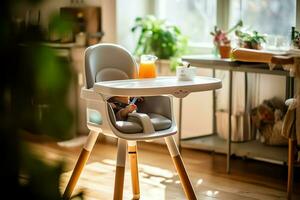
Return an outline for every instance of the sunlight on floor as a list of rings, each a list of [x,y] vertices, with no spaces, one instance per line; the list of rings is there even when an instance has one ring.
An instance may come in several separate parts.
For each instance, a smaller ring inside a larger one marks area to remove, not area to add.
[[[77,185],[76,192],[75,190],[74,195],[80,191],[83,191],[88,199],[96,196],[100,199],[112,199],[113,189],[114,185],[115,165],[116,161],[109,159],[105,159],[100,162],[94,162],[87,165],[86,166]],[[172,190],[177,190],[180,183],[178,176],[174,173],[168,170],[144,164],[139,164],[139,174],[142,199],[157,200],[174,199],[167,196],[172,196]],[[131,199],[132,195],[131,188],[131,179],[130,170],[126,168],[125,176],[124,191],[124,199]],[[65,188],[66,182],[70,176],[72,172],[69,172],[62,175],[62,189]],[[185,199],[183,192],[182,194],[175,198],[176,199]]]
[[[220,177],[211,176],[203,173],[191,176],[190,177],[198,199],[210,200],[215,199],[232,199],[233,197],[237,199],[259,199],[270,200],[274,198],[268,194],[274,194],[274,190],[269,188],[261,188],[252,186],[254,193],[247,190],[249,183],[238,183],[238,187],[232,188],[232,184],[237,184],[236,182]],[[174,168],[173,172],[172,170],[143,163],[139,163],[139,177],[141,196],[141,200],[182,200],[186,199],[177,174]],[[73,194],[76,194],[82,191],[84,194],[85,200],[98,199],[104,200],[109,199],[113,199],[113,195],[115,174],[115,167],[116,161],[113,159],[104,159],[99,162],[93,162],[86,165]],[[126,200],[132,199],[132,192],[130,167],[128,162],[126,166],[125,177],[123,199]],[[72,172],[68,172],[61,175],[61,192],[65,189],[66,184]],[[282,192],[277,192],[279,197],[284,197],[286,193]]]
[[[197,186],[203,183],[203,179],[199,179],[196,184],[197,184]]]
[[[216,197],[216,196],[219,192],[220,191],[215,191],[209,190],[205,192],[206,195],[210,197]]]
[[[139,177],[141,196],[141,200],[182,200],[186,199],[178,175],[173,171],[152,165],[148,165],[143,163],[139,163]],[[104,159],[99,162],[93,162],[86,165],[74,192],[76,194],[82,191],[84,194],[85,200],[98,199],[104,200],[113,198],[114,183],[115,175],[115,167],[116,161],[112,159]],[[233,195],[224,191],[229,191],[234,192],[237,198],[246,199],[253,198],[246,190],[242,189],[232,188],[231,185],[226,182],[221,178],[212,178],[206,175],[198,175],[198,177],[190,177],[195,190],[196,194],[199,199],[211,200],[212,199],[231,199]],[[132,199],[132,192],[130,168],[129,164],[126,165],[124,188],[123,199],[126,200]],[[61,190],[63,191],[72,172],[66,172],[61,177]],[[256,199],[265,199],[272,200],[267,195],[255,193]],[[272,193],[271,189],[267,189]],[[283,192],[281,196],[285,196]],[[247,196],[242,196],[241,194],[245,195]]]

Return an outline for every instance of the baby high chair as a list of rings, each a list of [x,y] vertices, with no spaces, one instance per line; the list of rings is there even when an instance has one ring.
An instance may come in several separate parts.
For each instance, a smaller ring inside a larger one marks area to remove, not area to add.
[[[111,106],[106,102],[110,96],[94,92],[93,87],[94,83],[103,81],[129,79],[133,79],[137,77],[137,64],[133,57],[127,50],[120,46],[112,44],[97,44],[87,48],[85,52],[85,86],[82,90],[81,95],[86,100],[87,106],[87,125],[90,131],[86,142],[81,152],[63,196],[64,199],[69,199],[73,191],[86,162],[95,143],[99,133],[118,138],[118,144],[116,168],[114,192],[114,199],[122,199],[123,191],[124,176],[127,147],[130,160],[132,181],[133,195],[134,200],[140,197],[139,185],[136,141],[140,141],[160,138],[164,138],[181,181],[185,193],[188,199],[196,199],[195,193],[186,171],[182,160],[172,135],[176,134],[177,130],[172,105],[172,100],[170,96],[156,96],[144,97],[144,101],[137,104],[138,112],[130,113],[127,121],[117,121]]]

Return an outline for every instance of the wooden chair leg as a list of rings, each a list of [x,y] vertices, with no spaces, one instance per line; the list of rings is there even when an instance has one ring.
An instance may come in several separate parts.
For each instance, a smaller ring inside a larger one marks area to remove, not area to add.
[[[137,147],[136,142],[128,141],[128,151],[130,162],[131,171],[132,189],[133,195],[133,199],[140,199],[140,195],[139,180],[138,168],[137,151]]]
[[[99,134],[99,132],[91,131],[90,132],[86,142],[82,149],[82,150],[76,164],[69,181],[63,195],[63,199],[65,200],[70,199],[76,185],[83,169],[96,142]]]
[[[295,150],[296,140],[290,139],[289,137],[288,150],[288,175],[287,192],[287,198],[288,200],[292,199],[293,187],[293,179],[294,165],[295,159],[294,161]]]
[[[122,200],[123,196],[124,178],[125,168],[127,149],[126,151],[127,144],[126,140],[122,139],[118,139],[118,143],[117,160],[116,167],[115,180],[114,191],[114,195],[113,199],[116,200]]]
[[[167,136],[169,137],[165,137],[165,139],[167,146],[172,158],[174,164],[180,178],[180,180],[186,196],[188,200],[195,200],[197,199],[192,185],[185,168],[184,165],[183,161],[179,152],[173,136]]]

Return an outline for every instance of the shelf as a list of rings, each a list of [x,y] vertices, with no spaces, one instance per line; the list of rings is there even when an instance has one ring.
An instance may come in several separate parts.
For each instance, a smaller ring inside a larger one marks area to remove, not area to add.
[[[288,147],[278,146],[270,146],[263,144],[260,142],[256,140],[247,142],[239,143],[232,143],[232,152],[238,156],[244,156],[255,159],[259,160],[263,160],[268,161],[269,159],[271,163],[273,161],[282,162],[287,162],[288,154]]]
[[[234,143],[236,142],[231,142],[232,153],[238,156],[250,158],[274,163],[281,163],[287,162],[288,154],[288,149],[286,145],[286,147],[276,146],[271,146],[265,145],[256,140],[254,141]],[[211,151],[219,153],[227,154],[227,141],[219,137],[215,134],[210,135],[198,137],[197,138],[187,139],[182,140],[181,145],[186,148],[191,148],[201,150]]]
[[[182,57],[182,60],[185,61],[189,62],[192,66],[197,66],[197,67],[213,69],[222,70],[228,70],[236,72],[242,72],[257,73],[275,75],[285,76],[289,76],[289,72],[285,70],[280,66],[276,67],[272,70],[270,70],[269,66],[267,63],[263,63],[247,62],[234,61],[230,59],[225,59],[215,58],[214,56],[208,55],[187,55]]]

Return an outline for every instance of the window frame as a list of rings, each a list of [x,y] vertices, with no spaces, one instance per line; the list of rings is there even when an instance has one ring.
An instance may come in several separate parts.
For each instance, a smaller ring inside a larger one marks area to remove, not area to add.
[[[230,12],[230,6],[231,0],[217,0],[217,21],[216,25],[221,28],[225,30],[227,30],[228,29]],[[193,43],[189,42],[188,46],[190,51],[193,53],[211,53],[213,49],[213,44],[208,42],[204,43]],[[300,29],[300,0],[296,0],[296,29]],[[159,0],[150,1],[149,4],[150,8],[150,12],[155,15],[158,8]]]

